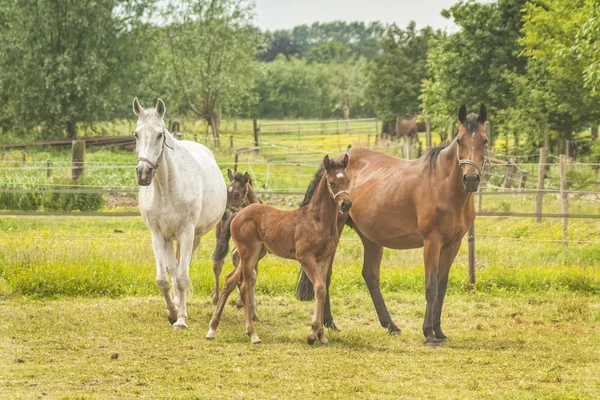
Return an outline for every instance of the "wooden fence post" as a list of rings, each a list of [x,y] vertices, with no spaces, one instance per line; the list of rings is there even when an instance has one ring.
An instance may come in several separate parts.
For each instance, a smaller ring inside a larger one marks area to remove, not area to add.
[[[46,167],[47,167],[46,174],[46,178],[49,179],[50,179],[52,175],[51,164],[50,160],[47,160]]]
[[[254,146],[257,150],[258,152],[259,144],[258,134],[259,136],[258,127],[257,119],[253,119],[253,124],[254,142]]]
[[[525,189],[526,179],[527,181],[528,172],[524,170],[522,170],[521,173],[521,177],[519,185],[519,190],[521,191]]]
[[[567,159],[566,155],[560,155],[559,161],[560,171],[560,184],[561,206],[561,210],[564,215],[563,220],[563,228],[562,230],[563,246],[567,247],[568,243],[568,225],[569,203],[567,189],[566,167],[566,163]]]
[[[473,222],[469,229],[468,234],[468,264],[469,286],[469,290],[474,290],[476,282],[475,257],[475,222]]]
[[[351,150],[352,146],[352,144],[348,144],[347,149],[348,150],[346,151]]]
[[[503,184],[502,190],[503,192],[506,188],[510,188],[513,180],[513,176],[516,174],[517,168],[516,164],[515,164],[513,159],[509,159],[509,161],[507,167]]]
[[[426,148],[427,150],[432,147],[431,127],[431,118],[428,116],[426,119]]]
[[[401,117],[397,116],[396,121],[395,130],[395,134],[396,140],[400,140],[400,130],[399,132],[400,126],[400,118]],[[393,134],[392,137],[393,139]]]
[[[406,159],[410,160],[411,158],[411,145],[412,143],[411,136],[407,134],[405,137],[406,156]]]
[[[76,181],[83,173],[84,169],[85,149],[86,145],[84,140],[72,140],[72,171],[71,175],[73,180]]]
[[[24,152],[22,152],[22,167],[26,167],[26,153]]]
[[[234,174],[238,173],[237,172],[238,161],[239,155],[236,151],[234,159]]]
[[[229,140],[230,138],[230,154],[233,150],[233,135],[230,135]]]
[[[535,222],[542,222],[541,212],[542,214],[543,198],[543,191],[545,174],[546,160],[546,148],[542,147],[540,150],[539,166],[537,188],[538,191],[536,195],[536,213]]]

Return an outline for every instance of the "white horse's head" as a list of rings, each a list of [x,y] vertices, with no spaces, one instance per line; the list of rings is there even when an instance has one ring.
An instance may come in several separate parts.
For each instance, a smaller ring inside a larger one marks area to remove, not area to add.
[[[137,161],[136,174],[139,185],[146,186],[150,185],[154,175],[162,160],[166,142],[168,139],[163,118],[166,110],[164,102],[159,98],[155,107],[156,108],[144,109],[136,97],[133,102],[133,108],[134,112],[138,117],[136,128],[134,135],[136,139],[136,149]]]

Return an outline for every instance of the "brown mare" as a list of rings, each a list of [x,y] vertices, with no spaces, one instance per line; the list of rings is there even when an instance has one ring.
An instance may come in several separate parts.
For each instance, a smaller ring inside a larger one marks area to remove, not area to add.
[[[349,182],[345,169],[349,162],[346,155],[341,162],[331,162],[328,156],[324,157],[322,169],[317,173],[308,189],[315,192],[309,203],[294,210],[282,210],[266,205],[253,204],[240,211],[223,233],[232,236],[241,260],[240,266],[228,276],[211,320],[206,338],[213,339],[224,307],[228,297],[235,286],[240,284],[240,291],[246,314],[246,328],[253,344],[261,341],[255,332],[252,317],[251,302],[255,281],[254,271],[258,263],[268,251],[282,258],[298,260],[310,280],[314,285],[316,296],[316,306],[312,324],[312,329],[308,336],[308,343],[313,344],[317,336],[322,344],[326,344],[323,325],[326,294],[326,287],[339,239],[338,224],[338,215],[342,212],[347,212],[352,206],[347,189]],[[224,246],[220,253],[226,253],[228,249]]]
[[[413,161],[401,159],[364,149],[354,149],[348,152],[349,162],[346,172],[351,182],[349,187],[353,206],[346,224],[355,229],[364,246],[364,260],[362,274],[369,290],[381,324],[392,333],[399,333],[400,329],[392,321],[379,287],[381,262],[384,247],[395,249],[407,249],[423,247],[426,281],[426,310],[423,327],[427,345],[436,346],[447,339],[441,328],[441,314],[451,266],[460,248],[462,239],[474,220],[473,194],[478,188],[487,153],[487,138],[484,126],[487,116],[486,108],[482,104],[478,114],[467,115],[464,104],[458,114],[461,127],[450,144],[433,148],[422,157]],[[334,323],[327,303],[325,309],[325,325]],[[299,284],[306,288],[305,277],[301,277]],[[312,295],[305,292],[301,296],[304,300]]]
[[[217,245],[212,259],[213,263],[213,270],[215,278],[215,289],[213,298],[213,302],[216,306],[219,296],[219,281],[223,266],[226,253],[221,256],[221,258],[216,258],[223,227],[227,220],[233,217],[240,210],[251,204],[262,202],[253,190],[251,178],[247,171],[245,174],[239,173],[235,174],[228,168],[228,176],[230,183],[227,189],[227,204],[226,211],[221,220],[216,227],[216,231]],[[235,248],[232,252],[233,263],[236,268],[239,262],[239,257]],[[243,307],[240,302],[238,307]]]

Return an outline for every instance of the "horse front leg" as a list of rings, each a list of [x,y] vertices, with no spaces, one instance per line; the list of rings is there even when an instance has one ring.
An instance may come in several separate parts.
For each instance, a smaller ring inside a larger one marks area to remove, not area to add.
[[[441,248],[438,272],[438,293],[436,301],[434,305],[433,328],[436,339],[441,342],[447,341],[447,338],[441,330],[441,315],[448,282],[449,272],[455,258],[461,246],[461,242],[459,241],[454,243],[448,244]]]
[[[423,333],[426,338],[424,344],[431,347],[435,347],[439,346],[439,341],[436,337],[434,331],[434,317],[435,305],[437,301],[439,292],[439,281],[438,276],[441,246],[441,240],[437,237],[424,239],[424,258],[426,282],[426,309],[423,326]]]
[[[152,244],[155,257],[157,274],[156,277],[156,283],[165,299],[168,315],[168,321],[172,324],[176,323],[178,310],[169,292],[170,290],[170,284],[167,272],[173,262],[171,255],[173,251],[173,246],[172,241],[166,239],[160,235],[152,233]]]
[[[328,342],[325,336],[324,329],[324,307],[327,291],[325,282],[327,273],[325,264],[318,265],[313,255],[312,254],[299,257],[299,260],[303,268],[314,287],[316,303],[313,318],[311,325],[311,331],[308,336],[307,341],[308,345],[312,345],[318,337],[322,344],[327,344]]]
[[[174,282],[177,286],[177,289],[179,293],[179,309],[177,315],[177,320],[173,326],[177,329],[188,329],[186,322],[187,317],[188,317],[186,305],[186,295],[191,283],[189,275],[189,269],[193,250],[200,244],[200,235],[196,236],[193,227],[191,227],[184,230],[177,239],[179,250],[179,261],[177,269],[177,276]]]

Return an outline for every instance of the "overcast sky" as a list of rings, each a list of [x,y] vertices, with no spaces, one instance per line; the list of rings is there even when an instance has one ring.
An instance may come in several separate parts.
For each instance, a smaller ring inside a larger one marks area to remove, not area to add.
[[[445,28],[451,32],[457,30],[454,24],[440,15],[441,10],[448,8],[459,0],[254,0],[256,4],[256,22],[259,27],[270,30],[291,28],[296,25],[309,24],[316,22],[328,22],[336,20],[369,22],[378,20],[388,23],[395,23],[400,27],[405,27],[412,19],[416,22],[418,29],[429,25],[435,28]]]

